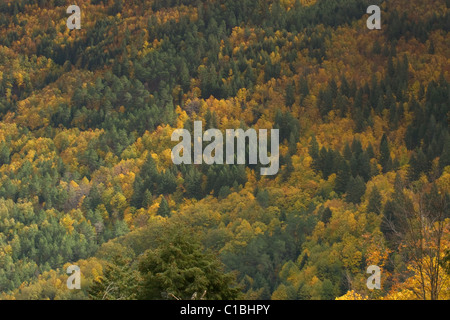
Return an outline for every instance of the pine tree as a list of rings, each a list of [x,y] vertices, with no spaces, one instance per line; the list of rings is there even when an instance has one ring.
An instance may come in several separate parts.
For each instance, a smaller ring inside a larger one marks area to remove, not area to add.
[[[341,117],[345,117],[346,115],[348,103],[347,98],[346,98],[340,93],[339,93],[336,99],[335,107],[338,112],[339,110],[339,113],[338,113]]]
[[[415,181],[419,179],[421,174],[424,173],[428,173],[429,169],[429,166],[428,161],[426,156],[423,152],[422,149],[420,149],[412,155],[410,159],[408,171],[408,179],[411,181]]]
[[[383,134],[380,145],[380,163],[383,169],[384,173],[388,172],[391,168],[392,164],[392,161],[390,155],[390,150],[386,134]]]
[[[147,208],[153,203],[153,198],[151,193],[147,188],[144,193],[142,203],[142,207]]]
[[[166,170],[160,175],[159,176],[159,180],[158,193],[163,194],[171,194],[176,191],[177,185],[176,177],[175,176],[172,172],[171,170]]]
[[[162,199],[160,203],[160,205],[158,209],[157,214],[164,217],[168,217],[169,216],[171,211],[168,203],[164,196]]]
[[[291,107],[295,102],[295,83],[290,83],[292,84],[287,85],[285,95],[285,102],[286,106]]]
[[[309,256],[308,255],[307,253],[304,253],[300,262],[299,266],[299,270],[302,270],[304,266],[305,266],[308,261]]]
[[[352,152],[357,158],[363,151],[362,145],[360,140],[356,138],[354,138],[352,142],[351,149]]]
[[[256,199],[262,208],[267,208],[269,204],[269,192],[265,189],[263,190],[258,190],[256,194]]]
[[[346,192],[348,183],[350,179],[351,175],[350,168],[348,164],[347,165],[347,161],[343,160],[339,165],[339,167],[336,178],[335,182],[335,186],[334,190],[339,194],[342,194]]]
[[[430,44],[428,49],[428,53],[431,54],[435,54],[435,46],[433,41],[431,39]]]
[[[358,176],[355,178],[351,177],[348,184],[347,189],[347,193],[346,200],[353,203],[357,204],[361,202],[361,198],[364,194],[366,189],[366,186],[362,177]]]
[[[350,163],[350,167],[352,176],[356,177],[358,175],[359,171],[359,165],[357,157],[354,155],[352,155],[352,156],[349,163]]]
[[[336,288],[335,287],[332,282],[328,279],[325,279],[322,283],[320,298],[323,300],[333,300],[336,298],[337,294]]]
[[[350,161],[352,157],[352,151],[347,141],[344,147],[343,154],[343,155],[346,160]]]
[[[294,167],[293,167],[291,155],[289,153],[284,157],[285,159],[285,163],[286,165],[282,173],[282,179],[283,181],[287,181],[294,170]]]
[[[315,135],[313,135],[311,141],[309,149],[309,155],[311,156],[312,160],[312,168],[317,171],[320,170],[319,159],[319,146],[317,141],[315,137]]]
[[[137,290],[140,279],[140,276],[137,270],[131,267],[131,261],[122,257],[121,255],[113,257],[112,262],[108,263],[104,270],[103,274],[99,279],[95,279],[93,285],[88,289],[89,297],[94,300],[135,300],[137,296]]]
[[[135,180],[133,184],[133,194],[131,199],[130,204],[136,208],[141,208],[143,203],[144,189],[144,184],[143,180],[140,176],[136,176]]]
[[[350,87],[348,82],[344,75],[343,77],[342,75],[341,79],[340,92],[341,92],[343,96],[350,97]]]
[[[231,300],[237,298],[239,290],[235,287],[233,275],[224,273],[222,264],[214,254],[204,251],[197,237],[191,235],[181,226],[170,226],[168,230],[159,241],[159,246],[155,249],[148,250],[140,259],[138,268],[142,276],[143,280],[140,285],[139,298],[143,300],[178,299],[188,300],[195,296],[210,300],[217,300],[222,299]]]
[[[188,68],[185,62],[185,60],[183,60],[183,61],[180,68],[180,82],[182,89],[182,90],[186,92],[189,91],[190,85],[190,76]]]
[[[377,187],[375,186],[374,186],[369,196],[369,200],[367,210],[368,212],[372,212],[378,214],[380,214],[382,205],[382,198],[380,193]]]
[[[321,215],[320,220],[326,224],[327,223],[328,223],[332,216],[332,212],[331,209],[328,208],[330,207],[326,207],[321,213]]]
[[[8,146],[5,142],[2,141],[0,145],[0,166],[4,165],[5,164],[9,164],[10,160],[10,150]]]
[[[358,158],[358,173],[366,182],[370,179],[371,175],[371,170],[370,159],[366,151],[363,151]]]
[[[153,158],[149,155],[147,158],[140,171],[139,176],[141,180],[142,184],[141,192],[142,192],[140,196],[142,197],[145,190],[148,189],[151,193],[156,192],[155,186],[160,182],[160,175],[157,169],[156,164]]]
[[[375,157],[375,155],[374,150],[372,145],[370,142],[366,150],[367,154],[370,160],[371,159]]]
[[[329,89],[329,88],[324,89],[326,90],[320,90],[317,102],[317,107],[323,119],[332,109],[333,103],[333,98],[332,93]]]
[[[297,139],[295,134],[293,133],[295,132],[291,132],[289,138],[288,143],[288,147],[289,153],[290,155],[294,155],[296,153],[297,149]]]
[[[440,155],[439,162],[439,166],[442,171],[445,167],[450,165],[450,139],[448,135],[446,135],[446,138],[444,142],[442,154]]]
[[[200,171],[198,171],[196,167],[191,166],[188,169],[185,176],[185,180],[184,184],[186,191],[186,193],[188,197],[192,197],[197,199],[201,199],[203,195],[203,192],[201,186],[202,179],[202,175]]]
[[[328,179],[329,176],[333,173],[334,169],[334,154],[333,150],[329,149],[329,150],[324,147],[322,147],[320,151],[319,158],[319,162],[320,170],[322,171],[324,179]]]
[[[300,80],[299,86],[299,90],[301,95],[301,101],[303,101],[305,97],[309,94],[309,89],[307,79],[305,77],[301,77]]]

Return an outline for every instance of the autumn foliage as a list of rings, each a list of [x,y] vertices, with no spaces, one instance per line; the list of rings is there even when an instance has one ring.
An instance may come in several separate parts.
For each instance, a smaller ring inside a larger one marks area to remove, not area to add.
[[[180,243],[196,243],[186,247],[200,257],[203,267],[223,268],[220,274],[206,271],[198,284],[184,269],[185,287],[171,286],[185,298],[219,281],[221,290],[204,298],[239,297],[244,299],[450,299],[450,272],[444,261],[449,261],[450,137],[448,125],[450,99],[449,1],[271,0],[85,0],[77,1],[82,11],[82,30],[68,30],[66,9],[70,0],[3,0],[0,4],[0,299],[137,299],[140,291],[155,299],[165,286],[153,278],[148,265],[169,249],[166,240],[172,227],[182,224],[187,229]],[[171,134],[178,127],[193,130],[194,121],[202,121],[207,129],[280,129],[280,172],[275,177],[260,176],[259,165],[173,165]],[[81,290],[68,290],[65,270],[70,263],[79,265],[84,278]],[[367,5],[378,4],[382,10],[383,30],[369,30],[366,27]],[[378,265],[382,271],[382,290],[367,290],[368,265]],[[147,289],[127,287],[136,278],[146,279]],[[123,290],[104,295],[108,284],[118,284]]]

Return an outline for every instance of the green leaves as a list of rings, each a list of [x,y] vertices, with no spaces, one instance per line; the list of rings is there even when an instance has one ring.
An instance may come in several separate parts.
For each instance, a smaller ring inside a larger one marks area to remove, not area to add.
[[[93,284],[89,289],[89,297],[94,300],[132,300],[137,298],[137,288],[141,279],[138,271],[134,269],[131,263],[132,261],[121,256],[122,255],[117,255],[107,264],[101,277],[95,280]]]
[[[140,299],[178,299],[190,299],[196,292],[199,297],[205,293],[204,299],[236,299],[239,290],[234,287],[233,276],[223,272],[223,266],[216,256],[209,252],[205,252],[196,238],[188,233],[189,231],[179,226],[171,226],[160,240],[158,247],[159,248],[148,250],[140,259],[138,268],[144,279],[140,285],[139,294]]]

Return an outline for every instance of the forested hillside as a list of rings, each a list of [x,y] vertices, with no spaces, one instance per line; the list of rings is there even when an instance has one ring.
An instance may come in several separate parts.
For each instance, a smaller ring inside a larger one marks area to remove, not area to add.
[[[0,299],[190,299],[195,293],[208,299],[450,299],[450,130],[450,35],[450,0],[75,0],[1,0],[0,5]],[[195,121],[202,121],[205,129],[280,129],[280,171],[274,176],[260,176],[260,165],[173,165],[171,133],[178,128],[193,130]],[[68,265],[79,265],[82,273],[81,290],[69,290],[66,285]],[[382,30],[368,30],[366,9],[371,5],[381,6]],[[81,29],[68,30],[66,8],[74,2],[81,8]],[[381,267],[381,290],[369,290],[366,285],[368,265]]]

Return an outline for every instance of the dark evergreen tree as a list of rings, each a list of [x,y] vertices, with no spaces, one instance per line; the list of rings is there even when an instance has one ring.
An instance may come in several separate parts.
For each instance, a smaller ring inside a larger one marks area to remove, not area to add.
[[[282,173],[282,177],[283,181],[287,181],[294,170],[293,164],[292,163],[292,159],[289,153],[284,157],[285,167]]]
[[[291,107],[295,102],[295,84],[294,82],[287,85],[285,95],[285,102],[286,106]]]
[[[358,176],[356,178],[350,177],[347,187],[346,194],[347,192],[346,199],[349,203],[350,202],[357,204],[361,202],[361,197],[364,195],[366,187],[365,183],[362,177]]]
[[[330,207],[327,207],[322,210],[320,220],[326,224],[328,223],[332,216],[332,211],[328,208]]]
[[[161,216],[166,217],[170,216],[171,211],[168,203],[164,196],[162,199],[159,206],[158,211],[157,209],[157,214]]]
[[[392,165],[392,161],[390,155],[390,150],[387,137],[386,134],[383,134],[380,145],[380,160],[379,160],[385,174],[387,172],[391,169]]]
[[[148,189],[146,189],[143,196],[142,203],[142,207],[147,208],[151,205],[152,205],[153,201],[153,197],[151,193]]]
[[[157,189],[159,194],[171,194],[175,192],[177,187],[177,183],[175,175],[173,174],[171,170],[167,170],[160,174],[159,177],[159,184]]]
[[[184,183],[186,191],[188,197],[192,197],[197,199],[201,199],[203,195],[203,192],[201,187],[202,179],[202,175],[200,171],[195,167],[189,167],[187,170],[185,177],[185,183]]]
[[[157,248],[148,250],[139,260],[139,270],[144,280],[140,283],[139,298],[145,300],[178,299],[189,300],[195,297],[210,300],[224,299],[228,300],[237,299],[239,290],[235,287],[233,274],[226,274],[220,261],[211,253],[204,251],[195,235],[188,236],[188,231],[180,226],[171,228],[161,240]]]
[[[369,200],[367,210],[368,212],[372,212],[378,214],[382,213],[381,212],[382,206],[382,198],[380,193],[377,187],[375,186],[374,186],[369,196]]]
[[[343,154],[344,158],[348,161],[350,161],[353,155],[353,153],[348,143],[347,141],[344,147]]]
[[[364,151],[359,155],[358,160],[358,173],[364,180],[366,183],[371,177],[371,170],[370,159],[366,151]]]
[[[338,169],[335,182],[335,189],[334,189],[338,194],[342,194],[346,192],[348,183],[349,183],[350,177],[352,176],[351,173],[350,168],[346,161],[341,161],[341,162]]]
[[[441,155],[439,159],[439,166],[442,171],[445,167],[450,165],[450,139],[448,135],[447,134],[443,145],[443,150]]]
[[[423,152],[421,148],[417,152],[413,153],[413,154],[410,159],[408,171],[408,179],[411,181],[415,181],[419,179],[421,174],[424,173],[428,173],[429,169],[429,163],[426,156]]]
[[[370,160],[371,159],[375,157],[375,153],[373,147],[371,143],[370,142],[366,150],[367,154]]]
[[[7,144],[3,141],[0,144],[0,166],[4,165],[5,164],[9,164],[10,160],[10,150]]]
[[[301,97],[301,101],[303,101],[306,96],[309,95],[309,89],[307,79],[305,77],[301,77],[300,80],[299,86],[299,90]]]
[[[309,155],[311,156],[312,160],[312,168],[317,171],[320,170],[319,159],[319,146],[317,141],[315,137],[315,135],[313,135],[311,139],[311,142],[309,148]]]

